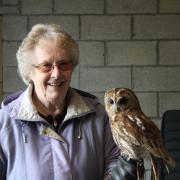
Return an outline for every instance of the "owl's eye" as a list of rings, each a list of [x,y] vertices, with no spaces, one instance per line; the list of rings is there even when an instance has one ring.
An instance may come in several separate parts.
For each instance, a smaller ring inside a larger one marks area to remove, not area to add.
[[[119,99],[118,104],[121,105],[121,104],[124,105],[128,102],[128,98],[126,97],[121,97],[123,98]]]
[[[114,101],[111,99],[109,99],[109,103],[112,104],[114,104]]]

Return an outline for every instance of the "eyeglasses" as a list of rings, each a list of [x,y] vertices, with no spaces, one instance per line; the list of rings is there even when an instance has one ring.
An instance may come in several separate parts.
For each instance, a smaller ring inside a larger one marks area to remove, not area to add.
[[[38,72],[45,73],[50,72],[55,68],[53,67],[57,66],[57,68],[63,71],[71,70],[73,68],[73,64],[72,61],[64,61],[60,60],[62,61],[58,61],[52,64],[50,63],[45,62],[47,63],[41,63],[37,65],[33,64],[32,65],[33,67],[38,69],[40,71]]]

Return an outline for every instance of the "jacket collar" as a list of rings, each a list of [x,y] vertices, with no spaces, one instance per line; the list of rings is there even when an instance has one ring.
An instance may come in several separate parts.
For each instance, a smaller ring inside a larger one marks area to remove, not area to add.
[[[70,88],[70,90],[68,99],[69,103],[68,101],[67,113],[64,120],[65,121],[72,118],[76,117],[92,112],[93,110],[94,109],[90,108],[80,94],[75,91],[74,89]]]
[[[16,108],[16,112],[12,113],[12,115],[16,116],[17,119],[19,119],[27,121],[45,121],[38,113],[37,109],[36,108],[33,104],[32,99],[33,86],[31,83],[26,90],[22,95],[22,98],[20,95],[20,101],[21,101],[18,112]],[[90,113],[94,111],[92,107],[89,106],[81,95],[75,90],[71,88],[70,89],[68,96],[68,102],[67,113],[64,120],[65,121],[70,120],[68,119],[74,118]]]

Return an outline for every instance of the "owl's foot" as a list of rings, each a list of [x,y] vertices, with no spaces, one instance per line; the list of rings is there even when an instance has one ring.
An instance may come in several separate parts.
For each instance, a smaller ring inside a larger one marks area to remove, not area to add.
[[[143,180],[144,178],[144,174],[145,168],[144,167],[144,163],[143,159],[139,159],[137,162],[137,176],[138,180]]]

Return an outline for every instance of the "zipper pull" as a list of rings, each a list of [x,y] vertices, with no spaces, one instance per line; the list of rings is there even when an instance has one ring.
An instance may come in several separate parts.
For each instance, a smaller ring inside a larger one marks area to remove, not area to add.
[[[25,134],[24,129],[25,123],[22,123],[22,135],[24,143],[27,143],[27,136]]]
[[[23,131],[23,139],[24,143],[27,143],[27,137],[24,133]]]

